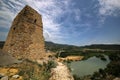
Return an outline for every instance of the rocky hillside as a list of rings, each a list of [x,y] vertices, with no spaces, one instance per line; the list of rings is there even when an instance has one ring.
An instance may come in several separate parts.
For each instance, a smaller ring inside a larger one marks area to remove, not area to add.
[[[5,66],[0,67],[0,80],[48,80],[50,76],[50,71],[49,70],[51,69],[48,69],[48,65],[49,67],[51,66],[46,64],[42,65],[41,65],[35,62],[33,62],[29,60],[25,60],[20,63],[11,65]]]

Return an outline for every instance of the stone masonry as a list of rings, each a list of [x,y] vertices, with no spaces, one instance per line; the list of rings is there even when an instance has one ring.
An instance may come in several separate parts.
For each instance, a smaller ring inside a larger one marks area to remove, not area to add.
[[[42,19],[40,14],[32,8],[28,5],[24,7],[18,14],[14,20],[10,29],[7,39],[3,48],[3,50],[8,52],[12,54],[12,55],[18,59],[24,59],[22,58],[26,59],[35,60],[43,58],[45,55],[44,43],[43,30]]]

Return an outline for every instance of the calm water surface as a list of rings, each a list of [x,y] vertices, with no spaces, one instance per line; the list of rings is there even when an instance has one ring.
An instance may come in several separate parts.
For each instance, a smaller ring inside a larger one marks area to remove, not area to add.
[[[108,60],[104,61],[96,57],[92,57],[88,59],[83,61],[71,62],[71,64],[69,64],[71,69],[72,69],[72,73],[79,76],[80,77],[87,75],[93,74],[94,72],[99,70],[101,67],[103,70],[110,61],[108,57],[109,56],[106,56],[104,57]]]

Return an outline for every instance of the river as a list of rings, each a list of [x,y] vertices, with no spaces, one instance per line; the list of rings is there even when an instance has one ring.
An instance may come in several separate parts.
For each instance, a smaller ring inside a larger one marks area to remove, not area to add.
[[[106,68],[106,66],[110,61],[108,57],[109,56],[105,56],[105,58],[108,60],[105,61],[101,60],[101,59],[94,56],[94,57],[89,58],[86,60],[79,61],[71,62],[69,65],[72,71],[72,74],[74,74],[80,77],[86,76],[87,75],[91,75],[96,71],[97,71],[101,68],[102,69]]]

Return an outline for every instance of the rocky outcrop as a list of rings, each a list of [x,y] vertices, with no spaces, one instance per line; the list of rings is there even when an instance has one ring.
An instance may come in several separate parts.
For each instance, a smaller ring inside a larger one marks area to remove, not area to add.
[[[40,14],[29,6],[28,5],[24,7],[19,13],[14,20],[10,29],[7,39],[3,48],[3,50],[8,52],[12,54],[15,57],[20,59],[22,58],[26,58],[31,60],[35,60],[38,59],[43,58],[45,54],[44,45],[43,30],[42,19]]]
[[[120,78],[116,77],[116,78],[112,80],[120,80]]]
[[[58,66],[57,67],[52,69],[51,71],[51,75],[52,75],[50,79],[48,80],[74,80],[74,79],[71,74],[67,66],[62,63],[58,62]]]
[[[0,77],[1,75],[0,80],[23,80],[23,77],[19,75],[17,75],[18,71],[18,69],[16,68],[1,68],[0,66]]]
[[[10,54],[4,51],[0,50],[0,66],[4,66],[9,65],[16,63],[21,63],[23,61],[19,61],[16,59]]]

